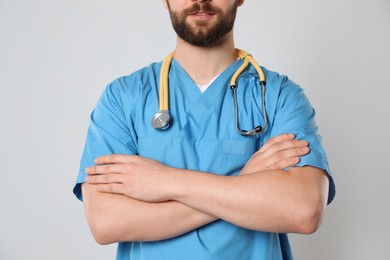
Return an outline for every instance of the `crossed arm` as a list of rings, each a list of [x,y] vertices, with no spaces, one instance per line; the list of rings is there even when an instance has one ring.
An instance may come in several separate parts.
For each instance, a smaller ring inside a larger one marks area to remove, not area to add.
[[[312,233],[318,228],[326,203],[328,184],[327,176],[322,170],[312,167],[293,167],[286,171],[284,168],[296,164],[301,156],[309,152],[308,143],[294,139],[293,135],[281,135],[270,140],[256,153],[250,159],[238,176],[231,177],[168,167],[156,161],[137,156],[115,155],[104,156],[96,159],[97,166],[87,168],[87,182],[83,184],[82,189],[87,219],[96,241],[101,244],[125,241],[153,241],[175,237],[219,219],[224,220],[245,228],[269,232],[287,232]]]

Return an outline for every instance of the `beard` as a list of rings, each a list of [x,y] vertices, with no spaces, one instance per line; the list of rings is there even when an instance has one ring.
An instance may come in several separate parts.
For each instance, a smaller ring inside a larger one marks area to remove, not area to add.
[[[220,8],[214,7],[208,2],[196,3],[191,7],[180,13],[172,11],[169,5],[169,1],[167,0],[169,12],[171,19],[172,25],[179,38],[180,38],[192,45],[200,47],[211,47],[217,45],[233,28],[238,6],[236,1],[225,13]],[[218,17],[218,21],[214,23],[210,23],[209,21],[196,21],[195,26],[192,26],[185,21],[188,15],[200,11],[212,13]]]

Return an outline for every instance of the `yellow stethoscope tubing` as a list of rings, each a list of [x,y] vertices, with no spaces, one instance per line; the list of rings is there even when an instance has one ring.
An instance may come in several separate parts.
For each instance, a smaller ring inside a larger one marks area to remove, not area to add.
[[[251,55],[244,51],[236,48],[236,52],[239,58],[243,59],[243,63],[232,76],[230,85],[232,92],[234,101],[235,115],[235,127],[238,132],[242,135],[246,136],[250,136],[258,134],[263,131],[267,124],[267,119],[265,109],[265,88],[266,80],[264,72]],[[238,113],[236,93],[236,81],[239,76],[247,67],[250,62],[254,67],[258,74],[261,87],[262,103],[263,114],[264,122],[264,127],[258,126],[254,129],[249,131],[240,129],[238,123]],[[157,129],[161,129],[164,130],[169,127],[170,114],[169,113],[169,95],[168,91],[169,79],[169,73],[170,65],[174,55],[174,52],[171,52],[163,61],[160,72],[159,107],[159,112],[153,117],[152,122],[152,126]]]
[[[170,67],[170,65],[174,55],[174,51],[165,58],[162,64],[160,75],[160,88],[159,107],[160,111],[169,110],[169,106],[168,95],[169,95],[168,90],[168,75]]]
[[[169,83],[168,80],[168,76],[170,65],[174,55],[174,52],[171,52],[163,61],[161,69],[160,78],[160,87],[159,94],[160,92],[159,103],[159,107],[160,111],[169,110],[168,91],[168,87]],[[243,63],[237,70],[234,74],[231,79],[230,86],[236,86],[236,81],[239,75],[245,70],[249,63],[253,65],[257,72],[259,76],[261,83],[265,83],[265,76],[263,71],[251,55],[244,51],[236,48],[236,52],[239,58],[243,59]]]
[[[237,55],[244,61],[243,63],[237,70],[233,75],[231,79],[230,85],[232,86],[236,86],[236,81],[239,75],[245,70],[249,63],[251,63],[253,65],[259,76],[261,85],[262,84],[265,84],[265,80],[266,81],[264,72],[251,55],[244,51],[239,49],[236,49]]]

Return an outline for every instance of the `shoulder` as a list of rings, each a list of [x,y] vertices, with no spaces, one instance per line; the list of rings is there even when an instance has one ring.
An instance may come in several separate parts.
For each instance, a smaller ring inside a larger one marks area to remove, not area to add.
[[[273,99],[277,98],[278,99],[296,93],[302,93],[302,88],[296,83],[292,80],[286,75],[269,69],[263,66],[260,67],[265,75],[266,81],[266,91],[267,95]],[[259,77],[257,72],[252,65],[242,77],[249,82],[253,80],[256,81]]]
[[[151,63],[151,64],[136,71],[131,73],[131,74],[119,77],[112,81],[112,82],[106,87],[112,91],[118,92],[122,94],[134,94],[138,92],[143,88],[149,86],[153,82],[159,82],[155,79],[157,79],[159,75],[161,66],[161,62]]]
[[[302,88],[296,83],[292,80],[286,75],[281,73],[270,70],[264,67],[262,67],[266,77],[267,87],[271,89],[273,89],[279,92],[285,93],[298,92],[302,91]]]
[[[143,97],[145,92],[146,93],[150,92],[150,89],[158,87],[159,70],[161,66],[161,63],[153,63],[148,66],[142,68],[130,74],[123,76],[121,76],[110,82],[106,87],[101,95],[97,106],[102,106],[108,108],[106,109],[114,110],[114,109],[122,111],[124,114],[124,111],[132,111],[142,95]]]
[[[277,72],[269,70],[263,67],[262,68],[266,77],[266,90],[267,94],[271,96],[273,99],[277,100],[278,106],[279,108],[285,104],[285,102],[292,102],[294,103],[299,101],[302,102],[307,102],[307,99],[304,93],[304,89],[298,84],[287,76],[288,75],[281,74]]]
[[[150,89],[158,87],[159,77],[160,72],[161,62],[157,63],[152,63],[149,65],[131,73],[127,75],[121,76],[115,79],[108,84],[103,92],[101,98],[109,99],[112,101],[116,101],[119,105],[123,105],[123,103],[132,103],[143,93],[150,91]]]

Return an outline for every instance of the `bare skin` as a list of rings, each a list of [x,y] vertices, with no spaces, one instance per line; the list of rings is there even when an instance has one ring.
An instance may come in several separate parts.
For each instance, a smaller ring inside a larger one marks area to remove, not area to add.
[[[101,166],[91,167],[86,170],[90,176],[82,187],[87,218],[96,240],[102,244],[124,241],[154,241],[177,236],[202,226],[218,219],[221,216],[216,216],[171,199],[172,186],[164,186],[167,190],[162,189],[161,182],[168,184],[168,180],[178,183],[170,177],[187,177],[189,172],[195,176],[215,176],[210,174],[171,168],[152,160],[137,156],[115,155],[98,158],[95,162]],[[308,143],[295,140],[293,135],[280,135],[269,140],[253,157],[252,164],[247,164],[245,168],[241,171],[240,175],[249,175],[254,171],[258,173],[286,168],[299,161],[299,157],[309,153]],[[124,193],[131,190],[137,197],[137,189],[151,196],[142,201],[141,197],[134,198]],[[149,189],[155,189],[154,185],[161,186],[151,193]],[[243,222],[248,223],[246,217]],[[117,190],[112,189],[115,186]],[[136,211],[132,210],[136,207]]]

